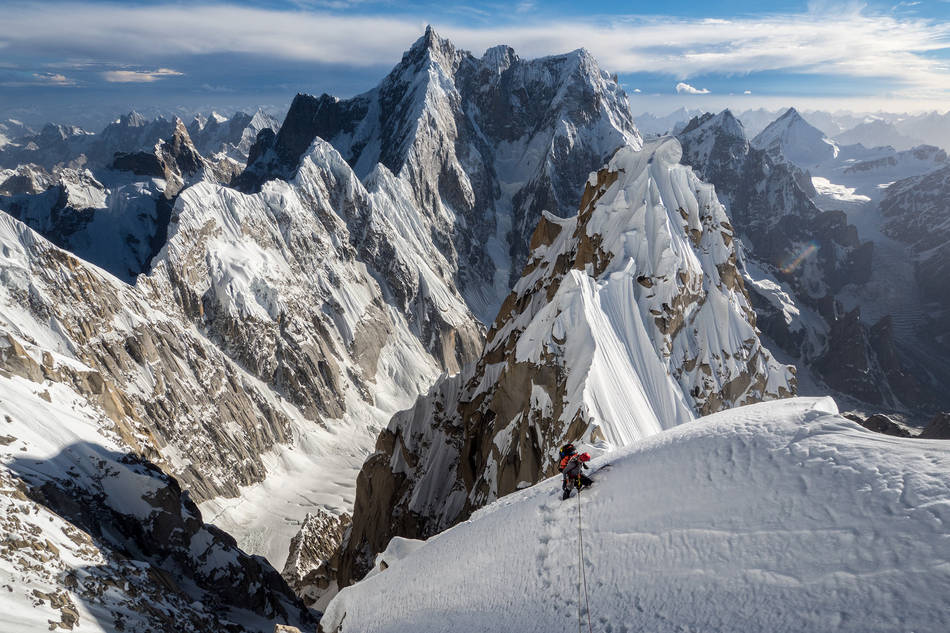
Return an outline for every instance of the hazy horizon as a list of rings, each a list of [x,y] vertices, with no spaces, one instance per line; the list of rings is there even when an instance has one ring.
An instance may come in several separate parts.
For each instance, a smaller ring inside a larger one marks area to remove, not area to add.
[[[950,3],[818,2],[788,1],[770,3],[767,11],[749,0],[721,2],[675,1],[664,4],[662,16],[651,7],[609,0],[598,5],[598,14],[588,14],[571,2],[519,2],[507,6],[485,1],[452,6],[431,2],[390,3],[365,0],[245,0],[192,4],[163,0],[138,0],[121,4],[91,0],[83,2],[12,2],[5,14],[5,31],[0,37],[0,118],[17,118],[33,125],[49,121],[97,126],[129,110],[168,112],[249,109],[262,105],[275,112],[285,110],[296,93],[331,94],[345,99],[375,87],[430,23],[440,35],[478,57],[491,46],[507,44],[526,60],[587,47],[603,70],[616,75],[629,96],[633,113],[665,114],[683,106],[711,111],[795,107],[801,110],[907,113],[950,111]]]

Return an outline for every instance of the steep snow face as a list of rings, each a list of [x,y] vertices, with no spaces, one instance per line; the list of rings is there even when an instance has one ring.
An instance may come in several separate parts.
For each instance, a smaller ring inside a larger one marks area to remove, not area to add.
[[[595,485],[562,503],[558,477],[513,494],[476,512],[470,520],[422,543],[398,539],[377,558],[377,573],[338,594],[321,620],[322,631],[416,633],[455,630],[547,632],[569,628],[578,618],[578,582],[583,564],[589,589],[589,614],[595,630],[675,632],[684,630],[835,631],[905,630],[940,631],[946,627],[945,594],[950,583],[950,552],[944,527],[950,518],[950,445],[934,440],[899,439],[870,432],[836,414],[835,404],[828,398],[762,403],[722,412],[659,434],[593,461]],[[583,561],[578,561],[578,519],[583,530]],[[581,620],[586,631],[588,602],[582,598]]]
[[[346,408],[347,384],[367,403],[382,402],[384,411],[393,411],[409,402],[444,366],[432,357],[443,354],[448,369],[456,368],[474,357],[482,341],[480,331],[458,294],[433,271],[441,264],[434,249],[411,242],[417,233],[397,222],[411,222],[411,216],[399,215],[398,199],[375,201],[333,147],[318,139],[305,157],[293,182],[272,181],[251,196],[204,181],[185,190],[177,203],[166,247],[154,263],[155,274],[144,281],[168,296],[185,293],[181,300],[187,315],[223,342],[230,355],[315,417],[339,418]]]
[[[406,407],[444,371],[455,371],[476,358],[484,338],[480,327],[453,286],[447,285],[439,271],[448,264],[415,223],[412,204],[393,186],[385,194],[369,194],[337,151],[318,138],[305,156],[293,182],[273,181],[251,196],[206,181],[184,190],[176,206],[167,246],[154,263],[153,273],[137,282],[141,290],[178,303],[186,318],[271,391],[287,399],[299,414],[289,444],[305,453],[295,454],[278,449],[276,459],[265,458],[266,471],[254,477],[265,481],[240,493],[239,499],[211,499],[205,507],[226,528],[279,566],[296,525],[284,519],[303,520],[306,513],[322,506],[338,514],[352,507],[356,473],[380,428],[395,411]],[[324,425],[329,433],[315,433],[310,425]],[[300,503],[300,489],[313,501]],[[393,177],[380,170],[378,178]]]
[[[576,212],[581,184],[591,170],[601,167],[619,146],[641,143],[630,116],[626,95],[585,50],[534,60],[522,60],[507,46],[494,47],[479,60],[428,29],[377,88],[349,100],[297,95],[278,136],[254,150],[243,185],[251,190],[272,175],[291,175],[303,151],[316,136],[329,140],[373,191],[391,184],[373,177],[379,164],[395,177],[413,201],[421,231],[431,234],[450,264],[447,270],[474,313],[489,324],[527,257],[526,239],[544,209],[564,217]]]
[[[759,341],[753,314],[736,267],[732,230],[711,186],[701,182],[689,168],[678,164],[682,151],[675,138],[648,143],[642,151],[622,147],[605,168],[589,177],[578,216],[565,220],[546,214],[531,239],[532,254],[518,283],[499,311],[480,361],[461,375],[442,381],[410,410],[396,415],[377,441],[377,453],[365,463],[358,484],[353,529],[341,563],[342,583],[363,572],[392,536],[426,537],[463,519],[474,509],[554,472],[558,447],[565,439],[593,444],[603,449],[625,445],[705,413],[760,400],[791,395],[795,388],[793,369],[777,363]]]
[[[805,121],[794,108],[790,108],[786,112],[767,127],[753,139],[752,144],[757,148],[766,150],[773,158],[790,161],[804,169],[837,157],[839,150],[837,144],[822,132]]]

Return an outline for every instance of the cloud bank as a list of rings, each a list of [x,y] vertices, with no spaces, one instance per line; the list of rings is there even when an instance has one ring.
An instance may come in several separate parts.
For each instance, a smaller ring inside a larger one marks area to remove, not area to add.
[[[525,18],[525,22],[484,26],[447,22],[434,24],[438,32],[477,54],[498,42],[512,45],[524,57],[536,57],[586,47],[611,72],[662,74],[684,83],[690,78],[713,73],[735,75],[771,71],[885,80],[892,94],[950,96],[950,66],[936,52],[950,47],[950,24],[894,14],[873,14],[861,9],[813,6],[808,12],[726,20],[634,17],[580,20]],[[131,63],[146,67],[174,64],[174,58],[215,54],[245,54],[269,58],[360,67],[390,66],[423,31],[424,17],[348,15],[316,11],[282,11],[216,3],[194,6],[175,4],[132,6],[114,4],[18,3],[6,11],[0,47],[18,54]],[[129,78],[125,81],[153,81],[163,75],[148,73],[150,79]]]
[[[117,83],[151,83],[167,77],[182,76],[183,73],[167,68],[158,68],[157,70],[151,71],[119,70],[106,71],[102,73],[102,77],[108,82]]]

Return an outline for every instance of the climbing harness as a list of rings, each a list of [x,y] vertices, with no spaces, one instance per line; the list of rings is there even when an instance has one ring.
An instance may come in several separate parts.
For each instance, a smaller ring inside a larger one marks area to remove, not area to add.
[[[578,559],[580,572],[578,576],[578,632],[582,633],[581,598],[582,588],[586,606],[588,627],[588,633],[592,633],[592,626],[590,616],[590,609],[583,550],[582,522],[580,494],[581,490],[578,479],[577,485],[578,533]]]

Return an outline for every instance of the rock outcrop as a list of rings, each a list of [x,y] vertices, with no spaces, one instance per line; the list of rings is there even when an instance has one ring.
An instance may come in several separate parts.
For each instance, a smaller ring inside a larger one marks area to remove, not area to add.
[[[950,414],[943,412],[933,417],[918,437],[926,439],[950,439]]]
[[[299,531],[291,540],[289,556],[282,572],[284,579],[307,606],[322,610],[327,601],[323,596],[332,596],[336,583],[337,570],[335,554],[343,541],[345,533],[352,523],[349,515],[334,515],[324,511],[307,514]]]

